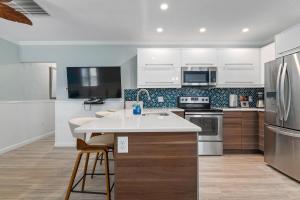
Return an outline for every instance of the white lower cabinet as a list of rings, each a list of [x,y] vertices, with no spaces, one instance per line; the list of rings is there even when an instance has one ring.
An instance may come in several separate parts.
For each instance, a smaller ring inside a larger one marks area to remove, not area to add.
[[[218,49],[218,57],[219,61],[218,66],[218,87],[261,87],[260,68],[260,49],[256,48],[228,48],[224,49]]]

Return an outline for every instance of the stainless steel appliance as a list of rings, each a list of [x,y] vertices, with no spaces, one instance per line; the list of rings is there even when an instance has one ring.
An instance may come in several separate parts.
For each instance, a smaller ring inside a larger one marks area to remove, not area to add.
[[[258,92],[258,97],[256,105],[257,108],[264,108],[264,96],[263,92]]]
[[[216,109],[211,109],[211,105],[210,102],[209,97],[179,97],[178,107],[185,109],[185,119],[186,119],[202,128],[202,131],[198,133],[198,155],[223,155],[223,111]]]
[[[300,182],[300,104],[300,53],[295,54],[280,58],[275,61],[270,62],[265,65],[265,162]]]
[[[229,99],[229,107],[236,108],[234,107],[238,107],[238,96],[234,94],[230,94]]]
[[[217,82],[217,68],[215,67],[198,67],[192,66],[194,67],[182,67],[182,85],[185,86],[216,86]]]

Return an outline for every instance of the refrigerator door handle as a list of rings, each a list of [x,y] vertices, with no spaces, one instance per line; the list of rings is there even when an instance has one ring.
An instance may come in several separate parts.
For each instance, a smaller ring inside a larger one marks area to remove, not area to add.
[[[284,119],[286,122],[289,116],[291,105],[292,92],[290,74],[288,70],[286,70],[286,72],[288,83],[288,98],[287,102],[288,106],[287,104],[287,108],[284,118]]]
[[[282,135],[293,137],[298,138],[300,138],[300,133],[296,133],[296,131],[291,130],[287,131],[282,129],[282,128],[277,127],[267,126],[268,129],[272,130],[272,131]]]
[[[287,63],[284,63],[284,66],[282,71],[281,80],[280,88],[281,98],[281,104],[283,108],[283,120],[286,121],[287,121],[288,115],[290,111],[291,92],[290,79],[289,74],[287,70]],[[288,78],[288,99],[285,98],[285,86],[286,78]],[[287,99],[287,103],[286,101]],[[288,106],[287,104],[288,102]]]
[[[282,62],[279,67],[278,73],[277,75],[276,90],[276,100],[279,113],[279,117],[281,121],[283,120],[282,113],[281,98],[280,85],[280,81],[282,69],[283,65],[282,64]]]

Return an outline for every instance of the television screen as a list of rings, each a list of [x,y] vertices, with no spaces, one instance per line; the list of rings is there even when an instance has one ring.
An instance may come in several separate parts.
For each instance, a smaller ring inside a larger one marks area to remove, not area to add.
[[[121,76],[120,67],[67,67],[68,92],[69,98],[90,98],[94,97],[101,98],[121,98]]]

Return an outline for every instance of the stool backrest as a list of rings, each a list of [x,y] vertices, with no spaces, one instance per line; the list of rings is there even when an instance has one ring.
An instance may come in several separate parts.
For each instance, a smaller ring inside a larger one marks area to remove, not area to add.
[[[69,126],[72,134],[74,138],[83,139],[83,137],[79,137],[76,133],[75,135],[75,129],[85,124],[93,121],[98,118],[92,117],[81,117],[79,118],[74,118],[70,120],[69,121]]]

